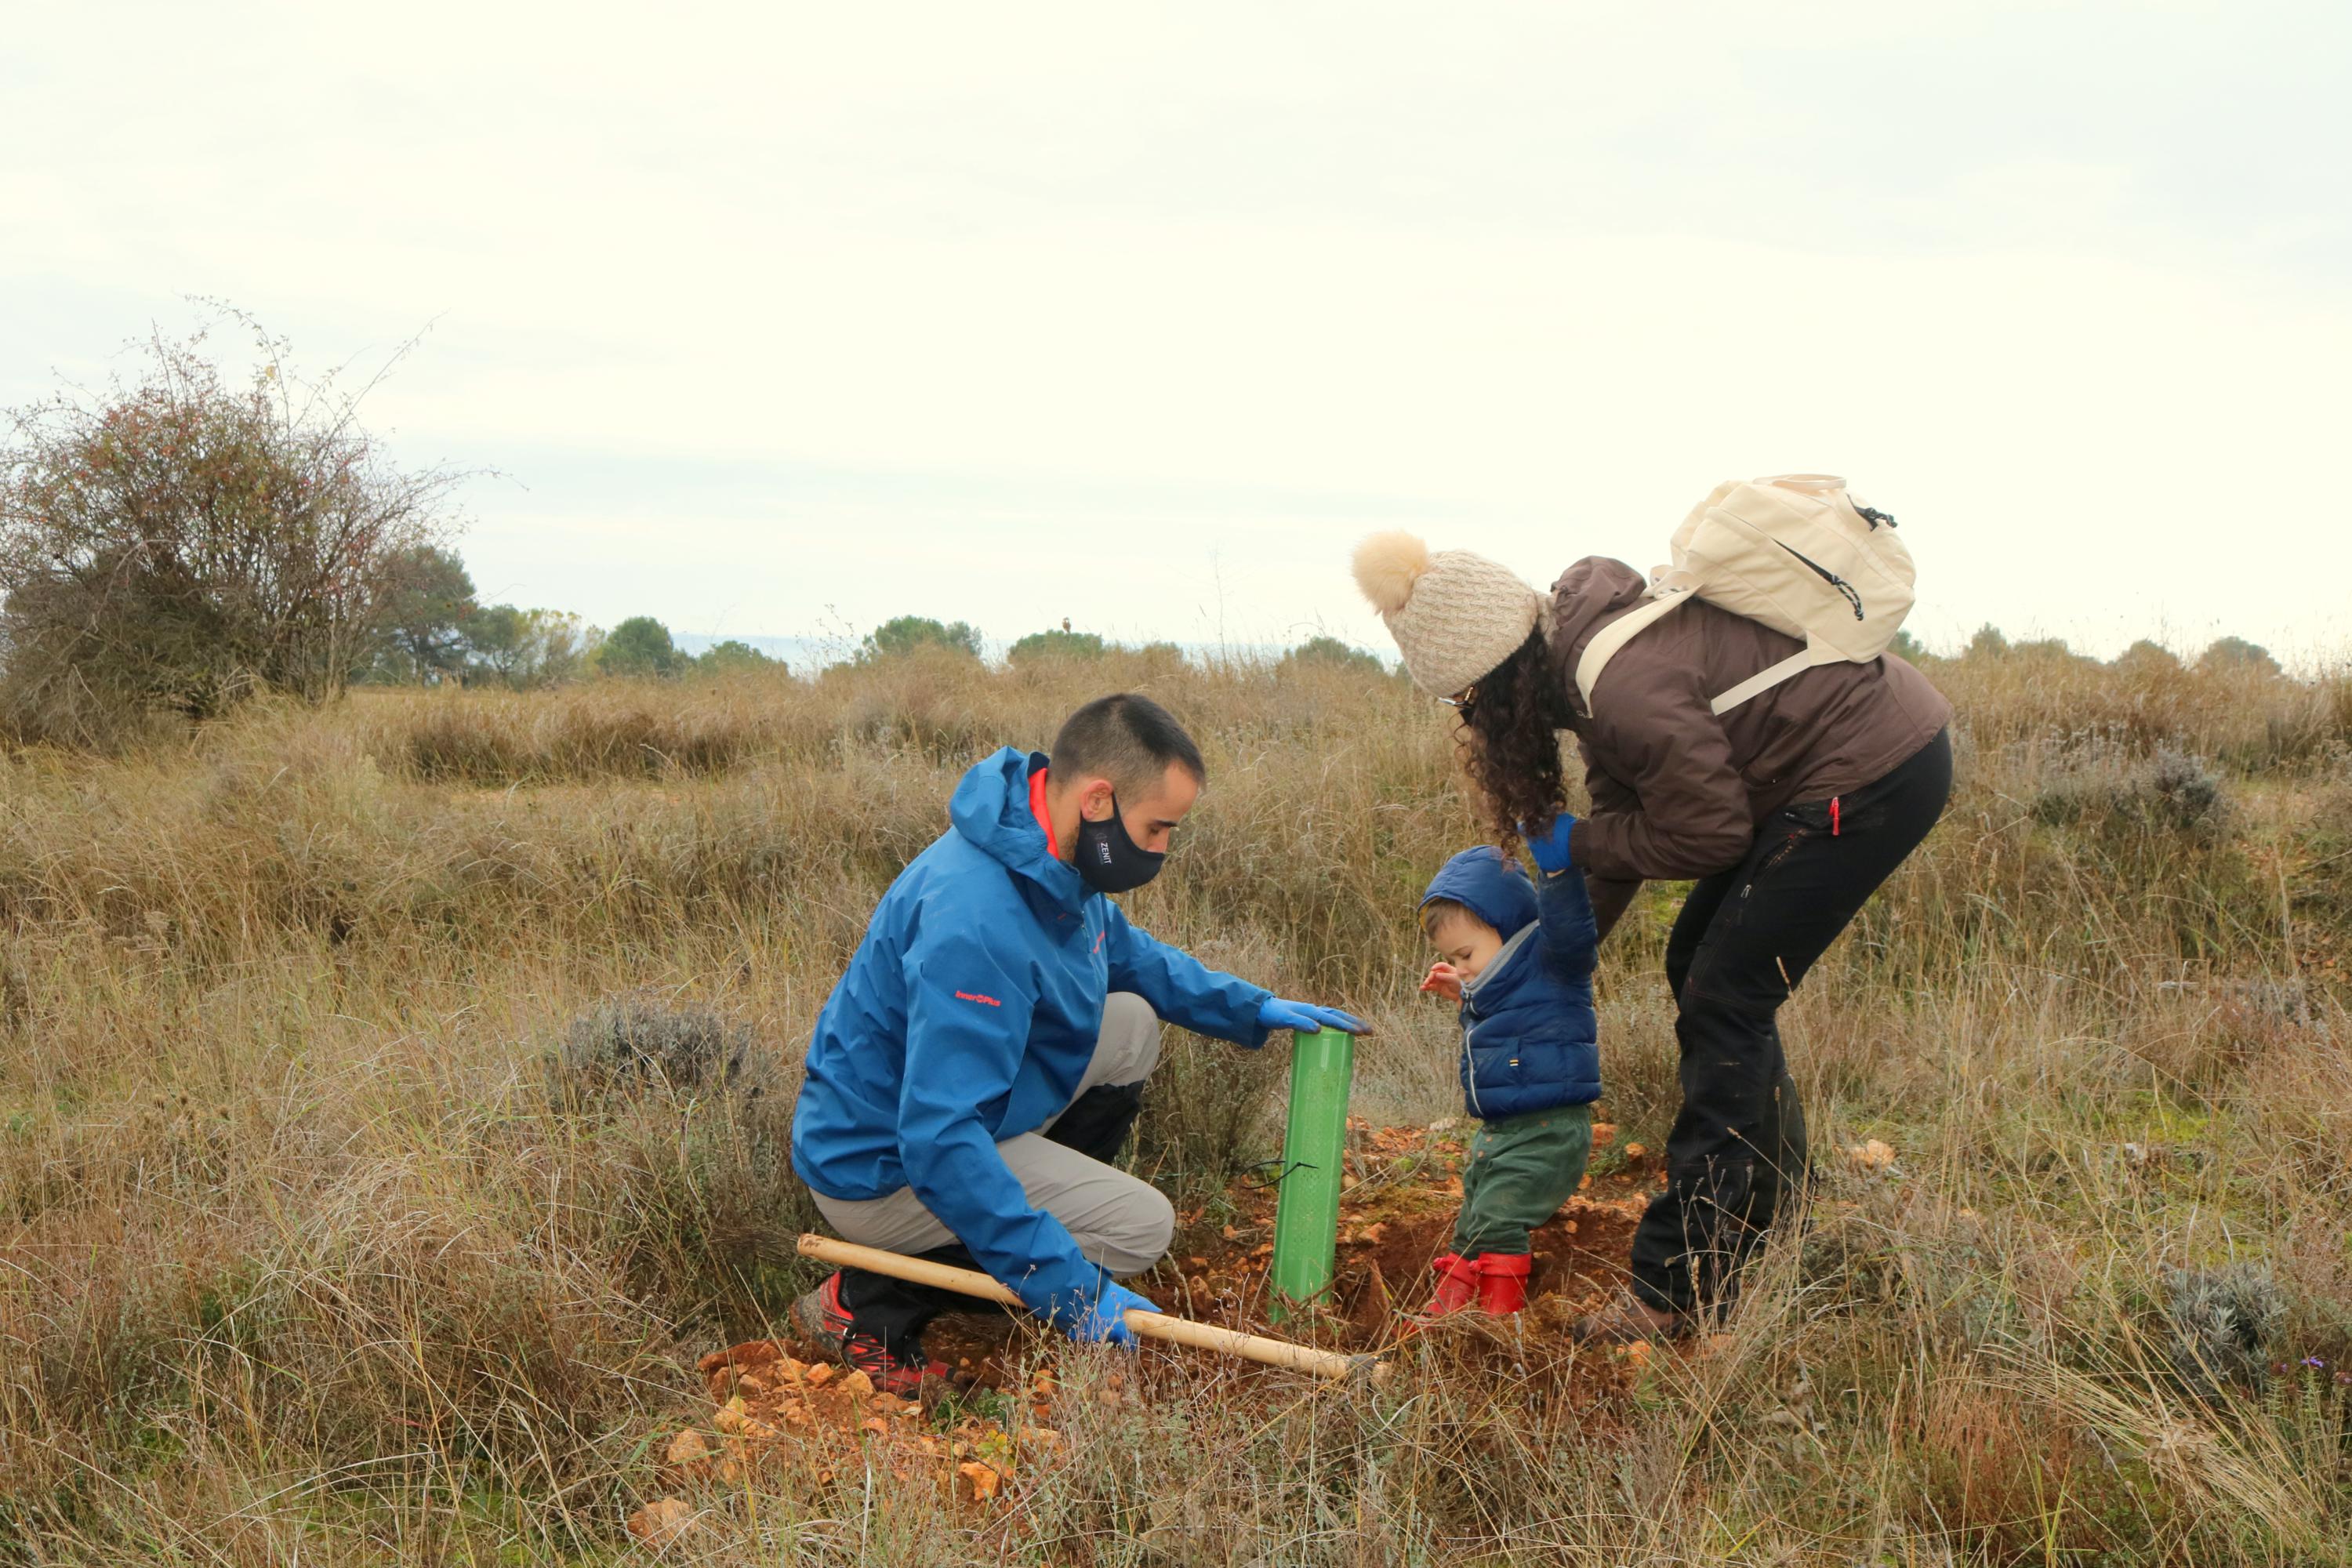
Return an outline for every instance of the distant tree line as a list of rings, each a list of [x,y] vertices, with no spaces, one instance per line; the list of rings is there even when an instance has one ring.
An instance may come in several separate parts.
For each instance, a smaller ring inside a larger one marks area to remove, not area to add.
[[[385,615],[351,678],[357,683],[385,685],[429,684],[447,680],[524,689],[555,685],[591,676],[670,678],[761,669],[782,673],[784,663],[740,640],[721,641],[697,656],[677,647],[667,627],[651,616],[630,617],[605,632],[568,613],[506,605],[478,605],[468,574],[457,557],[436,546],[416,546],[389,565],[393,582]]]
[[[1982,659],[2042,658],[2095,665],[2102,661],[2075,652],[2061,638],[2043,638],[2012,641],[1998,627],[1988,623],[1979,628],[1953,658],[1960,660]],[[2210,673],[2247,672],[2263,676],[2284,676],[2283,667],[2265,647],[2236,636],[2227,636],[2211,642],[2194,660],[2195,668]],[[2106,664],[2117,669],[2145,673],[2180,672],[2191,668],[2189,662],[2156,642],[2141,638]],[[1907,631],[1898,632],[1890,650],[1912,662],[1937,662],[1939,657],[1924,648]]]

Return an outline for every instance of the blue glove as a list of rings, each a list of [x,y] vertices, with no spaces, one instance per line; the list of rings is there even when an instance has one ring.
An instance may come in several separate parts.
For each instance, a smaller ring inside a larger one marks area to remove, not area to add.
[[[1578,820],[1571,815],[1561,811],[1548,828],[1539,833],[1531,833],[1525,823],[1518,824],[1519,830],[1539,868],[1549,875],[1558,875],[1572,868],[1571,833]]]
[[[1135,1338],[1123,1321],[1126,1310],[1134,1310],[1156,1313],[1160,1310],[1152,1300],[1105,1279],[1091,1307],[1066,1326],[1071,1338],[1083,1342],[1104,1342],[1132,1349]]]
[[[1269,996],[1259,1007],[1257,1024],[1266,1030],[1289,1029],[1302,1033],[1318,1033],[1327,1026],[1352,1035],[1367,1033],[1367,1025],[1344,1011]]]

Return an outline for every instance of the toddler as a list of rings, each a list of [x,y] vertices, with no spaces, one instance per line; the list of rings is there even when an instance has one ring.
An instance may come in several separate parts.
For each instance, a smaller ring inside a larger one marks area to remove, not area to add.
[[[1440,1316],[1476,1303],[1489,1313],[1514,1313],[1523,1308],[1530,1262],[1530,1232],[1552,1217],[1581,1183],[1591,1147],[1592,1104],[1601,1094],[1591,984],[1598,934],[1582,875],[1568,866],[1546,871],[1532,884],[1518,862],[1490,845],[1454,855],[1431,882],[1419,906],[1423,929],[1440,955],[1421,988],[1458,1003],[1463,1028],[1460,1070],[1468,1114],[1480,1121],[1463,1174],[1464,1198],[1449,1251],[1435,1261],[1439,1279],[1429,1312]],[[1565,843],[1573,820],[1563,816],[1538,844]]]

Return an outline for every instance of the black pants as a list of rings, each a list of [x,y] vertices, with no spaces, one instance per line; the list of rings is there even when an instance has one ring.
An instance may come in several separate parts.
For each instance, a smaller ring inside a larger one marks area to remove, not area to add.
[[[879,1340],[890,1352],[908,1362],[920,1359],[920,1336],[932,1319],[944,1311],[993,1312],[1004,1310],[982,1300],[862,1269],[844,1268],[840,1300],[853,1319],[849,1332]],[[1046,1139],[1108,1164],[1116,1163],[1139,1114],[1146,1084],[1099,1085],[1076,1099],[1044,1134]],[[950,1245],[919,1254],[922,1258],[969,1269],[979,1268],[975,1258],[961,1245]]]
[[[1805,1124],[1777,1026],[1777,1009],[1875,890],[1926,836],[1948,804],[1952,767],[1948,733],[1943,733],[1880,779],[1836,800],[1796,804],[1768,820],[1741,864],[1697,883],[1679,913],[1666,949],[1667,978],[1676,1000],[1682,1106],[1666,1140],[1667,1185],[1645,1211],[1632,1247],[1631,1268],[1638,1298],[1657,1309],[1689,1311],[1728,1298],[1739,1268],[1801,1185],[1808,1167]]]

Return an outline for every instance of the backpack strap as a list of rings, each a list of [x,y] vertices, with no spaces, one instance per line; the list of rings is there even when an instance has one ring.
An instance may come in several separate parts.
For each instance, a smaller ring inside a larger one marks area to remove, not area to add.
[[[1681,586],[1653,590],[1654,595],[1601,629],[1590,640],[1578,661],[1574,676],[1586,717],[1591,717],[1593,688],[1608,663],[1632,637],[1666,616],[1692,596],[1692,591]],[[1810,642],[1798,652],[1770,666],[1714,698],[1709,707],[1718,717],[1815,666],[1844,661],[1845,656],[1830,646]]]
[[[1575,679],[1586,718],[1591,716],[1593,688],[1611,658],[1634,636],[1675,609],[1690,596],[1688,590],[1677,589],[1650,598],[1601,629],[1587,644],[1576,666]]]
[[[1766,668],[1713,699],[1710,705],[1713,712],[1719,716],[1804,671],[1816,662],[1811,646]]]

